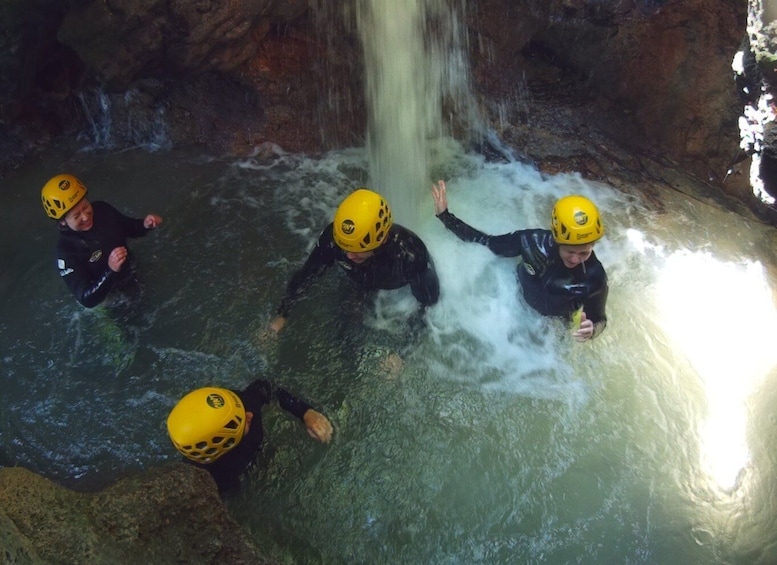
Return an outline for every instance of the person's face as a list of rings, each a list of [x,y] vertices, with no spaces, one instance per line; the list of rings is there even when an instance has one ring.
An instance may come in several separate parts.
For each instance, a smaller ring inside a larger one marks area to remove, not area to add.
[[[91,229],[93,224],[93,209],[90,203],[86,197],[84,197],[70,210],[66,214],[63,219],[66,225],[73,231],[87,231]]]
[[[253,419],[253,413],[248,411],[245,414],[245,420],[246,418],[245,425],[243,435],[243,437],[248,433]]]
[[[588,244],[576,245],[559,245],[559,255],[565,267],[571,269],[586,261],[591,256],[594,246],[593,242]]]
[[[347,252],[346,255],[349,260],[357,264],[361,264],[368,259],[374,255],[374,251],[370,251],[366,252],[358,252],[360,253],[352,252]]]

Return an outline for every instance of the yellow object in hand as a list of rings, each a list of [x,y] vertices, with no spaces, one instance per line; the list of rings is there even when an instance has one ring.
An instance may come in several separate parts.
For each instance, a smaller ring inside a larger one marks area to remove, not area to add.
[[[582,319],[583,307],[582,305],[573,312],[571,316],[570,329],[573,331],[577,331],[580,327]]]

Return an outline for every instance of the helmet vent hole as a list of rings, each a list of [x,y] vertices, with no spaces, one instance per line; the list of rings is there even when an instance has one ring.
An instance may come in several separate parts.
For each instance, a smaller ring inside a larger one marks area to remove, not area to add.
[[[195,446],[196,449],[200,450],[204,450],[207,446],[208,445],[207,442],[203,441],[202,442],[198,442]]]
[[[211,439],[211,443],[212,443],[217,445],[223,442],[225,438],[220,436],[216,436]]]
[[[239,423],[236,419],[232,419],[227,423],[223,426],[227,429],[234,430],[238,429],[239,425]]]

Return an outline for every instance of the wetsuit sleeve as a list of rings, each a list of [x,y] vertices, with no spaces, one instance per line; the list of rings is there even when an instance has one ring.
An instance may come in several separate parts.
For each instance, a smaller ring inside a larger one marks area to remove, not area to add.
[[[144,219],[133,218],[125,215],[109,204],[105,202],[95,202],[92,206],[99,206],[101,214],[109,213],[111,217],[111,221],[119,224],[125,237],[135,238],[142,237],[152,231],[144,228]]]
[[[596,324],[603,321],[606,325],[607,319],[605,310],[609,289],[607,281],[605,280],[601,288],[590,295],[584,303],[584,310],[586,313],[586,317]]]
[[[432,258],[422,240],[413,234],[410,238],[400,244],[406,265],[404,267],[411,275],[409,282],[412,293],[423,308],[436,304],[439,299],[440,288],[439,281]]]
[[[130,218],[122,214],[122,222],[125,228],[127,236],[128,237],[136,238],[146,236],[151,230],[145,229],[143,219]]]
[[[278,400],[280,407],[302,421],[306,412],[312,408],[310,405],[293,395],[289,392],[281,388],[276,388],[275,395]]]
[[[310,254],[302,268],[293,274],[287,285],[285,294],[276,312],[279,316],[287,317],[292,307],[305,293],[316,279],[320,277],[335,261],[335,256],[332,249],[332,228],[330,224],[322,233],[316,246]]]
[[[245,410],[253,412],[258,412],[263,406],[271,401],[273,395],[271,383],[263,379],[256,379],[247,386],[239,395],[243,400],[245,404]]]
[[[452,231],[458,238],[464,241],[478,243],[487,247],[494,253],[499,256],[510,257],[521,255],[523,248],[521,244],[520,232],[514,232],[502,235],[493,236],[484,233],[470,226],[455,216],[447,210],[437,216],[442,222],[448,230]]]
[[[262,379],[257,379],[247,386],[239,395],[244,400],[246,410],[257,414],[265,404],[270,403],[273,399],[277,400],[280,407],[302,421],[306,410],[311,409],[311,406],[284,389],[279,387],[274,387],[269,381]]]
[[[79,302],[84,306],[88,308],[92,308],[102,303],[105,299],[112,288],[110,280],[117,274],[108,268],[101,277],[87,285],[74,284],[75,288],[71,287],[71,290]],[[70,282],[66,276],[66,281],[70,287]]]
[[[112,280],[118,275],[108,267],[99,277],[91,277],[88,269],[80,263],[79,259],[73,255],[60,251],[57,265],[61,277],[80,304],[88,308],[92,308],[103,302],[112,288]]]
[[[422,306],[427,307],[436,304],[439,299],[440,288],[439,281],[434,265],[429,256],[427,267],[411,282],[411,290],[414,296]]]
[[[152,230],[147,230],[143,223],[143,219],[127,217],[109,204],[105,204],[108,208],[112,209],[115,217],[115,221],[119,223],[124,231],[125,237],[142,237]]]

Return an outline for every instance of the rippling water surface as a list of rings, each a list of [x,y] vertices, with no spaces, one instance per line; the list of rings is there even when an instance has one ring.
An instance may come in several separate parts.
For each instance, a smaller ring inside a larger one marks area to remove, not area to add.
[[[3,402],[0,423],[0,464],[24,466],[76,488],[96,488],[124,475],[177,457],[165,434],[165,416],[184,391],[207,384],[240,387],[262,374],[306,398],[331,418],[336,436],[328,447],[310,440],[297,422],[274,406],[264,410],[267,446],[239,497],[228,501],[232,514],[272,556],[286,563],[766,563],[775,562],[775,431],[777,314],[773,302],[777,243],[773,230],[667,191],[661,212],[633,197],[571,175],[547,177],[520,163],[490,163],[449,143],[435,150],[434,177],[448,179],[451,211],[489,234],[546,225],[554,199],[573,192],[589,196],[599,204],[608,234],[595,248],[610,275],[609,327],[594,343],[575,344],[562,323],[541,318],[523,303],[514,276],[515,260],[494,257],[483,247],[458,241],[433,217],[431,197],[422,196],[418,217],[395,219],[420,233],[433,254],[442,283],[442,300],[429,313],[429,325],[396,373],[386,371],[381,361],[399,339],[414,300],[407,290],[380,293],[363,312],[334,268],[314,287],[277,340],[262,334],[294,269],[298,268],[342,197],[367,180],[365,150],[346,150],[315,159],[266,149],[237,163],[211,159],[191,152],[53,155],[5,180],[0,319]],[[104,199],[136,217],[154,210],[166,219],[160,230],[130,244],[140,261],[144,290],[139,302],[118,316],[79,307],[59,279],[52,260],[57,231],[40,208],[38,191],[47,178],[63,169],[82,177],[93,199]]]

